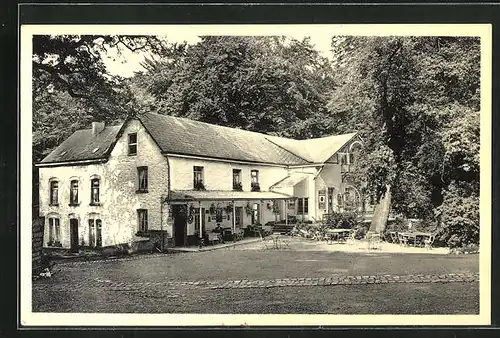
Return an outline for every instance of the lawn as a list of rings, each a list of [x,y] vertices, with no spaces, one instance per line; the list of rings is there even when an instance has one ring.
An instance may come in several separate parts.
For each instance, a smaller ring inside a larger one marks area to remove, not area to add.
[[[33,293],[33,310],[52,312],[140,312],[247,313],[332,313],[339,314],[396,313],[419,314],[458,313],[477,313],[479,308],[479,287],[477,282],[422,283],[312,286],[211,290],[186,286],[175,288],[167,288],[161,284],[170,281],[201,281],[252,280],[315,277],[378,275],[438,275],[454,273],[478,273],[479,255],[450,255],[362,253],[282,250],[247,250],[243,247],[238,249],[225,249],[203,252],[137,256],[131,259],[88,262],[66,262],[55,266],[56,273],[52,278],[36,281]],[[103,281],[120,284],[123,289],[113,290],[95,284]],[[50,289],[57,286],[64,288],[59,290]]]

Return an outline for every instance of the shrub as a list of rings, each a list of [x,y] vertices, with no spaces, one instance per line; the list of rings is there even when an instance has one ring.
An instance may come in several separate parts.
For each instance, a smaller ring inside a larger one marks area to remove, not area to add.
[[[346,212],[344,213],[332,213],[326,215],[326,224],[328,228],[342,228],[351,229],[355,227],[358,223],[358,218],[356,212]]]
[[[458,184],[452,183],[445,192],[443,202],[441,206],[436,209],[436,217],[439,221],[440,226],[438,232],[439,240],[446,243],[450,248],[465,247],[472,244],[479,244],[479,197],[476,192],[464,183]]]

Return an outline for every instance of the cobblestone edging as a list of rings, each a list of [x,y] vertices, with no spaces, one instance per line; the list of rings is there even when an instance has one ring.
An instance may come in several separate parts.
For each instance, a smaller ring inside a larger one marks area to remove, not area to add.
[[[452,274],[432,275],[426,275],[422,274],[414,275],[379,275],[337,276],[317,278],[292,278],[261,280],[256,280],[196,281],[175,281],[153,282],[119,282],[95,280],[85,282],[56,284],[42,283],[33,283],[33,289],[39,290],[62,291],[89,288],[100,288],[112,291],[132,291],[158,287],[171,289],[182,288],[211,289],[232,289],[255,288],[290,287],[311,286],[354,285],[374,284],[403,283],[439,283],[462,282],[475,282],[479,281],[479,273],[450,273]]]
[[[103,257],[92,257],[87,259],[71,257],[72,258],[61,258],[54,260],[56,266],[62,265],[66,266],[67,265],[84,265],[96,263],[107,263],[116,262],[131,261],[147,259],[152,258],[164,257],[168,255],[167,253],[154,253],[152,254],[139,254],[132,256],[125,256]],[[175,255],[184,254],[179,252]]]

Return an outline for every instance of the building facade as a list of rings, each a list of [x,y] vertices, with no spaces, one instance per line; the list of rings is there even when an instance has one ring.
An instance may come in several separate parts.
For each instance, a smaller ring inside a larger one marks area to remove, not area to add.
[[[43,247],[70,249],[75,252],[82,248],[100,248],[124,244],[159,241],[165,246],[180,246],[192,244],[203,234],[219,225],[237,230],[252,224],[264,224],[271,221],[318,220],[326,213],[343,211],[343,199],[352,188],[356,199],[356,188],[343,181],[343,175],[355,159],[356,149],[363,145],[356,133],[306,140],[294,140],[168,116],[146,113],[128,119],[120,126],[106,126],[102,123],[93,123],[92,128],[75,132],[38,164],[39,176],[40,216],[45,218]]]

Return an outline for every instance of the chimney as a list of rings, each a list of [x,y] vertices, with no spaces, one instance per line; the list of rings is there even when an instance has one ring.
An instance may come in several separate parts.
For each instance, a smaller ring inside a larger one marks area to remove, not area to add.
[[[92,135],[94,135],[94,136],[101,132],[105,127],[105,123],[103,122],[92,122]]]

